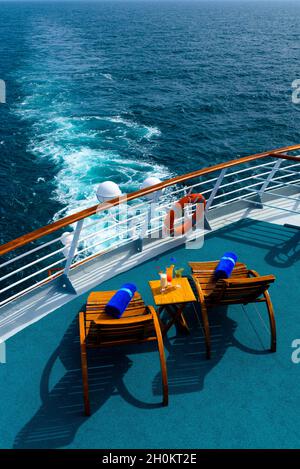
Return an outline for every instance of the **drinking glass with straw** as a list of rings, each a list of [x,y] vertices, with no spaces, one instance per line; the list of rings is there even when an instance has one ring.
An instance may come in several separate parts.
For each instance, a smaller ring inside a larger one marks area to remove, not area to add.
[[[171,265],[166,268],[166,272],[168,285],[172,285],[173,274],[174,268],[174,264]]]

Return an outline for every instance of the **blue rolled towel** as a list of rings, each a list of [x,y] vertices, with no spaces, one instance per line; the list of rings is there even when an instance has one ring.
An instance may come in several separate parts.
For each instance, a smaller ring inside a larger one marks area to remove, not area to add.
[[[214,275],[217,280],[220,279],[229,278],[235,266],[237,260],[237,256],[235,253],[231,252],[226,252],[222,257],[220,261],[215,270],[215,271]]]
[[[135,285],[131,283],[125,283],[113,296],[109,301],[105,307],[105,312],[110,315],[116,318],[120,318],[123,314],[137,289]]]

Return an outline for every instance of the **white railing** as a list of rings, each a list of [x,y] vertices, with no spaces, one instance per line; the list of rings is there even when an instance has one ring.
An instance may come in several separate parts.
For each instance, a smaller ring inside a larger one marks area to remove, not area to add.
[[[241,200],[246,200],[252,207],[276,207],[269,202],[264,204],[263,197],[264,193],[300,202],[295,195],[283,195],[272,192],[280,188],[292,186],[300,189],[300,161],[270,158],[264,163],[253,158],[243,169],[237,169],[240,160],[228,167],[216,169],[214,177],[208,178],[204,170],[200,176],[193,176],[183,183],[175,179],[173,184],[166,184],[164,192],[160,186],[154,193],[160,194],[155,210],[151,210],[151,202],[140,197],[131,198],[128,204],[128,214],[123,213],[124,200],[113,206],[107,205],[105,212],[100,204],[100,213],[94,213],[77,221],[57,229],[54,233],[42,235],[23,246],[16,241],[16,249],[10,249],[0,266],[0,306],[62,274],[68,277],[70,270],[82,263],[106,252],[144,238],[150,238],[162,230],[166,215],[175,202],[186,194],[200,192],[207,200],[205,215],[206,219],[206,228],[210,230],[209,214],[216,209]],[[62,244],[62,235],[68,231],[72,232],[71,243],[66,246]],[[15,253],[17,248],[23,251],[19,254]],[[282,210],[292,211],[283,207]]]

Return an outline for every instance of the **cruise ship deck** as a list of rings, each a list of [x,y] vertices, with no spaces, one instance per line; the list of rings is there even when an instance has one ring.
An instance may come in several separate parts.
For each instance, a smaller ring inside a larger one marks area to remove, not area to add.
[[[241,262],[263,274],[274,274],[277,280],[270,288],[277,323],[278,345],[276,354],[269,353],[269,339],[268,318],[264,304],[220,308],[210,313],[212,336],[212,360],[206,360],[204,339],[202,328],[193,308],[187,309],[185,314],[191,333],[184,336],[173,326],[164,340],[169,380],[169,407],[161,407],[161,382],[159,360],[155,345],[127,346],[89,351],[89,369],[91,417],[84,417],[78,330],[78,314],[88,295],[84,294],[10,338],[7,344],[7,364],[0,365],[1,395],[0,406],[1,448],[284,448],[300,448],[299,390],[300,366],[292,362],[292,341],[300,337],[299,308],[300,252],[299,247],[300,229],[247,218],[206,235],[203,247],[197,250],[180,247],[146,262],[103,283],[93,290],[115,290],[125,281],[135,282],[146,304],[154,304],[148,281],[157,278],[157,269],[170,263],[170,257],[175,256],[177,266],[185,268],[184,275],[189,275],[188,261],[216,260],[227,250],[234,250]]]

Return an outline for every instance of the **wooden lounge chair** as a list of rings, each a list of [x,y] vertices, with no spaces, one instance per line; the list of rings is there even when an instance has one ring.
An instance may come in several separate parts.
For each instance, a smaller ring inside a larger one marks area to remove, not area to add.
[[[238,262],[235,267],[229,279],[223,279],[216,281],[214,278],[214,271],[219,261],[212,261],[210,262],[190,262],[189,264],[192,270],[192,277],[196,287],[202,315],[206,347],[206,353],[208,360],[211,356],[210,332],[208,316],[208,310],[213,307],[218,305],[245,304],[259,302],[266,302],[269,317],[271,336],[271,341],[270,352],[276,352],[276,327],[273,307],[268,290],[270,284],[274,282],[275,278],[273,275],[261,276],[254,270],[248,270],[245,264]]]
[[[120,319],[115,319],[105,313],[104,309],[110,298],[114,295],[115,291],[104,291],[100,292],[92,292],[88,298],[85,312],[79,312],[79,319],[80,339],[84,402],[85,415],[90,415],[90,408],[88,382],[87,347],[107,347],[120,345],[142,343],[156,340],[158,348],[162,375],[163,397],[163,406],[168,405],[168,388],[167,373],[164,350],[161,331],[157,314],[153,307],[145,305],[139,293],[136,292],[123,315]]]

